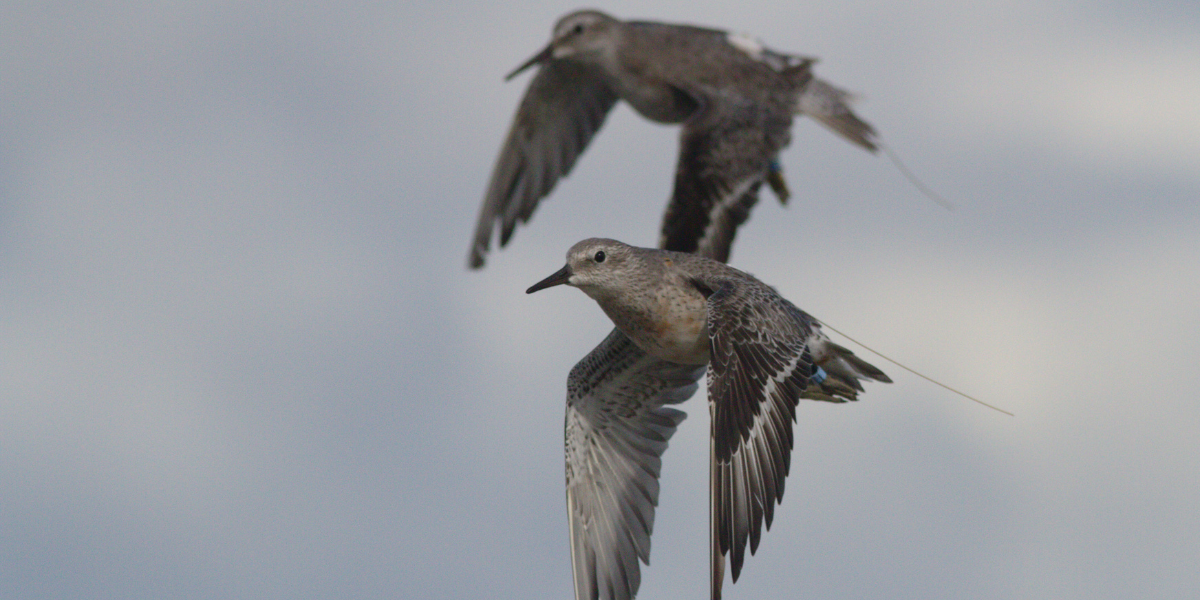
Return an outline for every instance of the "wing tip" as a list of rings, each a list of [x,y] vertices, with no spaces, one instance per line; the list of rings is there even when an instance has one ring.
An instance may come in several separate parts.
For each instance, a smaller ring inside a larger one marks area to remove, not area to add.
[[[472,270],[479,270],[486,264],[485,256],[485,252],[476,247],[469,252],[467,263],[468,268]]]

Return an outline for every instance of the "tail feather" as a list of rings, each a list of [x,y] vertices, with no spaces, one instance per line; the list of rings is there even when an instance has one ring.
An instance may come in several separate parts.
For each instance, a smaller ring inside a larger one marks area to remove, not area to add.
[[[878,149],[876,132],[870,124],[858,118],[850,108],[850,103],[855,99],[853,95],[822,80],[814,78],[806,85],[797,102],[797,112],[809,116],[849,141],[873,153]]]
[[[825,372],[826,378],[818,384],[805,391],[802,398],[832,402],[844,402],[857,400],[857,393],[865,390],[859,380],[873,380],[885,383],[892,383],[891,379],[879,369],[858,357],[850,350],[833,342],[823,335],[810,346],[815,364]]]

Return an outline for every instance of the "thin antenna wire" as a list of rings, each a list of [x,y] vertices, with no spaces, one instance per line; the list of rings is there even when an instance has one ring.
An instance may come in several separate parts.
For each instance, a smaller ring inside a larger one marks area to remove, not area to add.
[[[949,211],[954,211],[955,205],[935,192],[925,184],[903,163],[899,157],[890,147],[881,141],[877,141],[876,145],[881,148],[898,170],[920,191],[929,198],[944,208]]]
[[[898,362],[842,332],[834,327],[823,321],[823,320],[813,318],[823,326],[846,338],[865,349],[877,355],[887,361],[919,377],[961,396],[987,407],[1010,416],[1015,416],[1013,413],[984,402],[974,397],[946,385],[912,369]]]

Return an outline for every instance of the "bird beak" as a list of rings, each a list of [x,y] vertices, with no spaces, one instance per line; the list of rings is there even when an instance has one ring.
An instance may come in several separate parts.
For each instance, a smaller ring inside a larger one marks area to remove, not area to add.
[[[568,264],[558,271],[527,289],[527,295],[543,289],[563,284],[567,284],[572,273]]]
[[[514,70],[505,77],[505,81],[510,80],[517,75],[535,64],[540,64],[549,61],[553,56],[553,44],[552,42],[543,49]]]

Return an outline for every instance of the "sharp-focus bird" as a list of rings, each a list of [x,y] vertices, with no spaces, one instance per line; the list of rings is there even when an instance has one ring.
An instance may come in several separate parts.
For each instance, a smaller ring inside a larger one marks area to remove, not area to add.
[[[617,330],[572,370],[568,382],[566,429],[567,493],[576,599],[633,599],[640,584],[639,558],[648,563],[662,452],[684,414],[666,406],[690,398],[707,364],[711,427],[710,482],[712,599],[720,598],[727,554],[735,582],[742,567],[747,543],[754,554],[764,525],[769,528],[789,470],[796,408],[800,398],[837,402],[856,400],[861,378],[890,383],[887,375],[824,336],[817,322],[753,276],[700,255],[628,246],[615,240],[591,238],[570,248],[565,267],[528,289],[528,293],[563,284],[577,287],[598,302]]]
[[[538,204],[571,169],[618,99],[626,101],[641,115],[656,122],[683,124],[673,191],[663,220],[659,247],[685,252],[698,252],[724,262],[736,228],[747,219],[761,185],[766,182],[783,202],[789,194],[776,156],[789,142],[793,115],[806,114],[857,145],[874,152],[878,146],[874,129],[850,111],[850,94],[811,75],[815,59],[776,53],[751,38],[714,29],[649,22],[625,22],[591,9],[570,14],[557,21],[550,44],[508,75],[512,77],[535,64],[539,67],[521,102],[498,157],[480,211],[468,261],[472,269],[482,267],[497,225],[501,247],[508,242],[518,222],[527,222]]]

